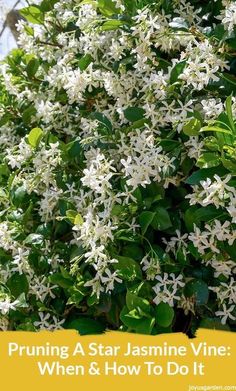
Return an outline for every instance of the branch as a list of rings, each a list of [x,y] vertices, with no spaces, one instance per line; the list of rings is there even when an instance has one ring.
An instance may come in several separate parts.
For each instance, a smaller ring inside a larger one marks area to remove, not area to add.
[[[12,9],[8,13],[6,16],[6,20],[5,20],[1,31],[0,32],[0,38],[1,38],[7,26],[8,27],[9,27],[16,41],[17,41],[18,37],[18,33],[15,27],[15,26],[18,21],[18,20],[23,19],[23,18],[15,8],[19,4],[21,0],[17,0]]]

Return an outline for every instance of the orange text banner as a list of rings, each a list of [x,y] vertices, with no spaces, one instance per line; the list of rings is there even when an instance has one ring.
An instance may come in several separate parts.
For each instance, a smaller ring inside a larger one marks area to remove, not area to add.
[[[118,332],[110,332],[100,335],[81,336],[74,331],[42,332],[38,333],[14,332],[1,332],[0,337],[0,353],[1,385],[6,387],[10,391],[18,389],[23,391],[62,390],[81,390],[83,386],[89,391],[97,388],[123,391],[135,389],[137,391],[153,387],[157,390],[193,391],[202,390],[236,390],[236,333],[200,329],[197,334],[197,338],[191,339],[180,333],[155,336],[138,335]]]

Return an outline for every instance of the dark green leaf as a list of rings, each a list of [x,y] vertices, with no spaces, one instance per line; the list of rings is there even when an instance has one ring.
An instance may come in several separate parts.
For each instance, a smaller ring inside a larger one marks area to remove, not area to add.
[[[160,327],[168,327],[171,325],[174,318],[174,313],[175,315],[173,308],[169,306],[169,304],[163,302],[156,306],[155,311],[156,321]]]
[[[208,286],[204,281],[196,279],[193,279],[186,284],[184,288],[184,293],[186,297],[194,297],[196,301],[196,304],[199,305],[207,304],[209,296],[209,291]]]
[[[73,284],[73,279],[69,278],[67,278],[63,277],[61,273],[57,272],[59,273],[55,273],[49,276],[49,281],[53,284],[55,284],[63,288],[68,288],[72,286]]]
[[[152,218],[151,226],[156,230],[161,230],[159,231],[165,230],[172,226],[172,223],[170,219],[169,214],[165,208],[161,207],[157,207],[155,211],[155,215],[153,219]]]
[[[170,83],[172,84],[176,82],[181,74],[182,74],[184,69],[186,65],[186,61],[182,61],[178,63],[173,67],[173,68],[170,75]]]
[[[208,178],[212,179],[214,176],[216,174],[220,176],[223,176],[227,174],[228,172],[224,167],[221,166],[209,168],[204,168],[194,172],[190,177],[189,176],[185,182],[186,183],[190,185],[195,185],[200,183],[200,181],[205,180]]]
[[[67,329],[74,329],[78,331],[79,331],[80,335],[100,334],[104,332],[105,328],[103,324],[93,319],[84,317],[80,317],[80,318],[70,321],[66,326]]]
[[[115,256],[115,257],[118,261],[118,263],[114,263],[114,268],[118,271],[120,276],[125,280],[132,281],[136,279],[142,279],[142,274],[141,269],[139,264],[131,258],[122,256]]]
[[[127,120],[131,122],[135,122],[143,119],[143,118],[145,114],[145,110],[141,108],[137,107],[129,107],[124,111],[124,115]]]
[[[79,59],[78,65],[81,71],[83,71],[87,69],[87,68],[93,60],[92,56],[89,54],[84,55],[80,60]]]
[[[93,115],[93,117],[101,123],[111,132],[112,132],[112,125],[110,121],[104,114],[97,112],[96,111]]]
[[[27,63],[26,70],[27,74],[29,77],[30,78],[34,77],[39,67],[39,62],[38,60],[34,58],[35,59],[31,59],[28,64]]]
[[[27,294],[29,289],[29,286],[27,278],[25,274],[23,274],[15,273],[8,279],[6,284],[9,289],[14,297],[17,298],[23,293]]]
[[[155,216],[155,212],[145,211],[144,212],[143,211],[139,217],[139,223],[141,227],[142,234],[144,235],[146,232],[148,228],[151,224]]]

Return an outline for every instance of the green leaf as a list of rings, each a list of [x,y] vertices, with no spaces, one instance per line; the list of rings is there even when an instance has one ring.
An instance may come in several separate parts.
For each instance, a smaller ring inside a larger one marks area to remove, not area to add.
[[[210,137],[205,137],[204,140],[204,145],[208,150],[213,151],[220,151],[220,148],[217,138],[213,136],[208,136]]]
[[[224,167],[230,171],[232,173],[236,173],[236,163],[235,159],[225,158],[226,154],[222,153],[221,160],[222,163]]]
[[[215,219],[219,218],[222,214],[223,213],[221,209],[216,209],[216,207],[212,205],[209,205],[205,207],[199,207],[194,205],[187,209],[184,215],[184,220],[187,228],[190,233],[194,229],[194,224],[199,225],[201,221],[202,222],[208,222]]]
[[[68,299],[66,304],[68,305],[75,304],[76,306],[85,298],[87,291],[85,287],[83,286],[73,286],[67,289],[67,293],[70,295]],[[94,296],[97,298],[96,294],[92,296],[89,296],[87,300],[87,304],[90,305],[89,300]]]
[[[131,0],[124,0],[124,4],[126,8],[126,12],[127,12],[132,15],[136,12],[137,6],[137,1]]]
[[[218,318],[206,318],[201,321],[200,326],[202,328],[214,330],[223,330],[230,331],[230,327],[226,324],[224,326]]]
[[[79,331],[80,335],[84,335],[99,334],[103,333],[105,330],[105,328],[103,324],[93,319],[84,317],[79,317],[81,318],[75,319],[73,320],[68,323],[67,324],[65,328],[68,329],[74,329],[78,331]]]
[[[176,82],[181,74],[182,74],[184,69],[186,65],[186,61],[182,61],[178,63],[173,67],[172,71],[171,69],[170,79],[170,83],[172,84]]]
[[[49,276],[49,282],[53,284],[57,285],[63,288],[71,288],[69,287],[73,286],[73,279],[69,278],[70,277],[66,278],[60,273],[55,273]]]
[[[6,284],[7,286],[10,290],[13,296],[16,298],[22,294],[23,293],[27,294],[29,289],[29,286],[27,278],[25,274],[14,273],[7,281]]]
[[[221,160],[219,155],[218,153],[210,152],[204,152],[199,158],[197,161],[196,165],[201,168],[208,168],[215,167],[219,165]]]
[[[128,107],[128,108],[124,110],[124,115],[127,120],[131,122],[135,122],[140,120],[143,119],[143,118],[145,114],[145,110],[141,108],[135,107]]]
[[[54,6],[59,0],[43,0],[40,4],[40,10],[43,12],[47,12],[53,10]]]
[[[171,325],[174,318],[175,313],[172,307],[169,306],[169,304],[163,302],[156,306],[155,311],[156,321],[160,327],[168,327]]]
[[[141,270],[140,265],[131,258],[122,256],[114,256],[116,257],[114,258],[118,260],[118,263],[114,263],[113,265],[114,269],[118,271],[119,276],[123,278],[125,280],[132,281],[136,279],[142,279],[142,274]]]
[[[114,2],[111,0],[98,0],[98,6],[102,14],[109,17],[115,14],[118,14],[120,9],[116,8],[115,2]]]
[[[184,288],[184,293],[186,297],[195,297],[196,303],[198,305],[200,305],[207,304],[209,296],[209,291],[208,286],[204,281],[197,279],[193,279],[187,283]]]
[[[44,239],[43,235],[34,233],[30,234],[26,237],[26,238],[24,242],[25,244],[35,246],[39,246],[43,244]]]
[[[101,123],[111,132],[112,132],[112,125],[110,121],[104,114],[97,112],[96,112],[92,114],[93,118],[97,120]]]
[[[233,132],[235,132],[235,126],[233,118],[232,103],[232,95],[228,96],[225,103],[226,105],[226,111],[230,125]]]
[[[90,305],[90,307],[94,305],[99,303],[99,299],[96,294],[93,294],[87,298],[87,303],[89,307]]]
[[[74,224],[74,223],[77,213],[75,210],[67,210],[66,212],[66,216],[70,222]]]
[[[115,204],[117,205],[114,205],[111,211],[111,216],[120,216],[124,211],[125,210],[123,205]]]
[[[222,128],[221,128],[217,126],[205,126],[201,128],[200,132],[204,132],[209,131],[221,133],[232,135],[232,131]]]
[[[84,221],[83,220],[83,216],[82,218],[81,214],[77,213],[74,220],[74,225],[82,225]]]
[[[139,223],[141,227],[142,234],[144,235],[146,232],[148,228],[151,224],[155,216],[155,213],[150,211],[145,211],[141,213],[139,217]]]
[[[42,224],[41,224],[37,227],[36,232],[38,234],[42,235],[47,238],[49,239],[52,234],[52,225],[49,223],[44,223]]]
[[[67,144],[66,145],[66,150],[70,159],[72,159],[76,158],[80,156],[82,150],[80,140],[75,140]]]
[[[83,71],[87,69],[87,68],[93,60],[92,56],[89,54],[84,55],[82,58],[81,57],[78,63],[78,65],[81,71]]]
[[[12,114],[10,113],[5,113],[1,116],[0,121],[0,127],[1,127],[7,123],[12,119]]]
[[[25,293],[21,293],[17,298],[18,301],[17,308],[20,307],[20,308],[24,308],[28,307],[28,305],[26,301]]]
[[[172,223],[170,219],[169,214],[166,209],[165,209],[162,207],[157,207],[155,211],[155,215],[153,219],[152,220],[151,225],[155,230],[159,230],[160,231],[165,230],[172,226]]]
[[[30,78],[34,77],[39,67],[39,63],[38,59],[33,58],[33,59],[30,60],[26,67],[26,70],[27,74],[29,77]]]
[[[133,124],[129,126],[128,130],[138,129],[143,127],[144,125],[149,123],[149,120],[147,118],[143,118],[139,120],[132,123]]]
[[[138,245],[132,244],[128,245],[123,248],[123,255],[126,256],[130,257],[135,260],[140,261],[141,261],[144,255],[142,247]]]
[[[198,136],[201,128],[201,123],[198,119],[194,118],[192,118],[188,123],[183,126],[183,131],[186,135],[191,136]]]
[[[44,20],[44,15],[40,9],[40,7],[34,6],[28,6],[30,7],[23,8],[19,10],[20,14],[29,22],[35,24],[43,24]]]
[[[120,20],[112,19],[107,21],[101,26],[101,30],[104,31],[117,30],[122,26],[124,25],[124,21]]]
[[[93,0],[85,0],[81,1],[78,5],[79,7],[85,4],[90,4],[96,7],[97,7],[97,1]]]
[[[152,318],[148,318],[142,319],[142,320],[138,322],[135,329],[136,333],[143,334],[151,335],[153,328],[155,324],[155,319],[153,316]]]
[[[150,335],[154,326],[155,322],[155,318],[154,317],[146,318],[139,315],[137,310],[135,308],[131,311],[129,311],[128,307],[124,306],[120,314],[120,318],[124,325],[130,329],[142,334],[148,334]]]
[[[23,185],[16,188],[11,189],[10,194],[12,202],[16,207],[22,207],[26,205],[29,200],[29,196],[26,189],[24,185]]]
[[[23,111],[22,118],[22,119],[25,125],[29,125],[29,124],[31,120],[32,116],[36,114],[36,110],[34,106],[33,105],[28,107]]]
[[[28,141],[30,145],[34,148],[36,148],[38,145],[43,135],[43,132],[41,128],[33,128],[28,135]]]
[[[145,316],[149,316],[151,311],[151,306],[149,302],[146,299],[139,297],[133,293],[128,290],[126,296],[126,303],[127,307],[129,310],[130,311],[134,309],[140,309]]]
[[[163,149],[164,151],[169,152],[179,147],[180,146],[180,142],[176,140],[164,139],[162,139],[159,143],[159,144]]]
[[[222,166],[217,166],[219,167],[204,168],[194,172],[191,176],[186,179],[185,182],[186,183],[190,185],[195,185],[200,183],[200,181],[205,180],[208,178],[212,179],[214,176],[216,174],[220,176],[223,176],[227,174],[229,172]]]

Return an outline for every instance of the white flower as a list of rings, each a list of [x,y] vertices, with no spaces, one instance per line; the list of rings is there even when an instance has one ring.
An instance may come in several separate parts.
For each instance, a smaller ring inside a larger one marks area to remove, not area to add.
[[[114,288],[114,283],[116,282],[121,283],[122,281],[121,279],[117,277],[118,273],[117,271],[113,272],[111,272],[108,268],[104,270],[106,275],[101,277],[101,281],[105,284],[106,288],[106,292],[109,292],[113,290]]]
[[[7,222],[1,222],[0,225],[0,247],[7,251],[9,250],[13,250],[17,245],[15,241],[12,236],[16,233],[16,232],[15,228],[10,228]]]
[[[201,102],[205,116],[208,119],[214,119],[218,117],[224,110],[223,103],[219,100],[213,99],[215,98],[211,98],[206,100],[204,98]]]
[[[223,275],[227,278],[231,276],[232,274],[236,272],[236,263],[232,261],[229,260],[229,261],[222,260],[222,261],[215,259],[211,259],[213,260],[209,260],[206,264],[211,266],[215,271],[214,272],[214,277],[217,278],[222,274]]]
[[[223,307],[222,311],[218,311],[214,314],[217,316],[221,317],[221,323],[225,325],[228,319],[235,320],[236,320],[236,318],[232,313],[235,309],[235,305],[230,305],[232,306],[228,307],[224,304],[221,306]]]
[[[164,238],[162,239],[163,241],[166,245],[166,251],[168,252],[173,251],[171,252],[175,253],[180,249],[182,250],[184,255],[186,256],[188,252],[187,249],[188,244],[186,240],[188,238],[188,234],[183,234],[182,236],[180,230],[176,230],[176,237],[171,237],[168,241]]]
[[[207,178],[206,180],[200,181],[200,186],[198,185],[193,187],[194,193],[186,196],[186,198],[190,199],[190,205],[194,205],[197,203],[201,204],[202,206],[206,206],[210,204],[214,204],[217,208],[226,206],[230,199],[236,198],[236,191],[234,187],[227,185],[227,184],[231,179],[231,175],[229,174],[224,178],[226,179],[221,179],[216,173],[214,176],[214,180]]]
[[[110,180],[113,176],[116,169],[112,166],[112,162],[108,161],[103,154],[97,153],[96,158],[91,161],[89,168],[83,170],[84,175],[81,179],[81,181],[85,187],[88,187],[99,194],[104,195],[109,191],[112,187]]]
[[[236,199],[233,195],[233,197],[231,197],[229,206],[226,207],[226,208],[228,212],[232,218],[232,223],[236,223]]]
[[[186,60],[186,65],[182,74],[178,77],[181,79],[189,86],[191,86],[197,90],[201,90],[208,84],[210,80],[216,81],[220,78],[216,75],[218,71],[228,67],[227,63],[218,56],[216,54],[213,47],[208,40],[201,41],[200,43],[195,40],[190,42],[184,52],[182,52],[181,58],[182,62]]]
[[[220,19],[226,30],[227,30],[231,33],[233,30],[236,24],[236,3],[232,1],[233,2],[224,2],[226,3],[226,7],[221,11],[221,15],[216,18]]]
[[[59,321],[54,315],[51,317],[50,313],[48,313],[44,314],[43,312],[39,312],[39,314],[38,314],[40,319],[39,321],[35,321],[34,324],[35,327],[40,330],[44,330],[53,331],[63,329],[63,327],[62,326],[65,321],[64,319]]]
[[[186,296],[182,295],[178,303],[178,308],[182,308],[184,310],[184,314],[187,315],[190,313],[188,312],[192,312],[192,314],[195,314],[195,298],[194,296],[188,297],[184,297]]]
[[[134,190],[140,185],[146,188],[146,185],[151,183],[151,180],[157,181],[161,181],[161,173],[165,174],[169,169],[174,167],[172,163],[174,159],[169,159],[169,157],[162,152],[162,147],[155,145],[154,136],[148,129],[142,132],[138,130],[134,133],[129,133],[129,140],[121,139],[121,143],[119,149],[120,154],[126,156],[120,160],[124,176],[127,177],[127,185]]]
[[[17,272],[20,274],[29,272],[30,267],[28,261],[29,251],[20,247],[18,247],[16,253],[13,257],[12,265],[14,265],[14,268],[13,266],[12,271]]]
[[[84,286],[87,287],[92,287],[92,294],[94,294],[99,298],[101,292],[105,292],[103,291],[105,290],[102,283],[100,274],[98,272],[95,277],[91,280],[85,283]]]
[[[161,269],[159,261],[157,257],[153,257],[148,254],[146,255],[145,255],[141,262],[142,268],[142,270],[146,273],[147,279],[148,280],[154,280],[157,274],[161,273]]]
[[[1,301],[0,302],[0,311],[2,315],[4,315],[8,314],[10,310],[14,310],[15,312],[17,304],[19,304],[19,300],[16,300],[12,302],[11,301],[9,297],[8,296],[5,300]]]
[[[179,301],[181,297],[178,294],[179,289],[184,287],[185,283],[181,280],[183,280],[183,276],[178,274],[177,278],[174,273],[168,274],[169,273],[164,273],[163,277],[159,275],[156,276],[157,283],[153,288],[154,291],[156,295],[154,299],[153,298],[154,303],[158,305],[158,304],[162,302],[167,303],[171,306],[173,307],[176,301]]]
[[[53,294],[53,289],[57,288],[57,285],[49,285],[51,284],[47,282],[47,278],[45,277],[41,277],[41,279],[37,277],[33,277],[33,278],[30,282],[30,287],[29,292],[34,295],[42,302],[44,302],[45,298],[48,296],[52,298],[54,298],[56,297],[54,293]]]
[[[16,148],[7,148],[6,152],[6,158],[8,162],[8,163],[13,169],[15,168],[19,168],[31,157],[33,152],[32,149],[29,144],[28,145],[23,137],[17,148],[17,150],[14,149]]]
[[[201,155],[203,151],[204,146],[204,142],[199,140],[199,137],[194,136],[190,136],[188,141],[183,144],[188,148],[186,148],[188,156],[197,160]]]
[[[49,188],[42,193],[42,198],[38,202],[39,208],[39,212],[38,212],[41,217],[41,221],[47,222],[54,217],[54,209],[58,203],[61,195],[62,197],[63,192],[61,189],[53,188]]]
[[[39,312],[39,314],[38,314],[40,319],[39,321],[35,321],[34,324],[35,326],[41,330],[48,330],[50,326],[50,323],[48,321],[50,317],[50,314],[48,313],[44,314],[43,312]]]
[[[79,6],[78,19],[76,22],[76,26],[77,26],[82,30],[89,27],[90,24],[95,20],[96,20],[97,16],[96,8],[92,5],[94,4],[83,4]]]

